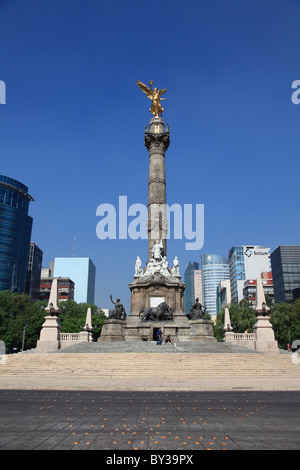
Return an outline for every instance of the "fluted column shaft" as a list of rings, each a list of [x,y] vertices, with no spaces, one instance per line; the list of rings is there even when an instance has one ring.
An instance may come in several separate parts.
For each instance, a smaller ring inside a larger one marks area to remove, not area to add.
[[[167,250],[166,241],[167,233],[166,194],[165,158],[165,152],[169,145],[169,129],[165,130],[163,118],[151,118],[150,125],[150,130],[145,130],[145,145],[149,152],[149,170],[148,193],[148,261],[152,256],[151,251],[156,241],[162,239],[165,257]]]

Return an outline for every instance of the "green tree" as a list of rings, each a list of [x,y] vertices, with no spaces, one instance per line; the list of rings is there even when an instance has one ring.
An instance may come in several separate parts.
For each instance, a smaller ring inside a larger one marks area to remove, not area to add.
[[[274,309],[270,319],[274,332],[276,340],[278,341],[279,347],[286,348],[288,343],[291,345],[293,341],[300,340],[300,299],[298,299],[294,302],[289,304],[285,303],[279,303],[274,305]]]
[[[8,354],[12,352],[14,348],[21,349],[24,329],[26,326],[25,335],[24,350],[28,349],[35,348],[40,335],[40,331],[44,322],[46,302],[32,302],[29,296],[10,292],[10,290],[0,291],[0,339],[5,342]],[[93,340],[97,340],[100,335],[102,326],[105,319],[104,313],[97,306],[89,304],[78,304],[71,300],[60,303],[61,313],[59,314],[61,329],[62,332],[70,332],[70,333],[82,331],[86,321],[87,308],[91,306],[92,314]]]
[[[104,312],[95,305],[82,303],[77,303],[73,300],[68,300],[63,302],[60,302],[59,307],[61,311],[59,315],[60,320],[59,321],[61,328],[61,332],[76,333],[82,331],[84,326],[85,326],[87,310],[90,306],[92,313],[92,322],[93,332],[92,330],[93,339],[96,341],[100,335],[102,326],[106,318]]]
[[[279,304],[275,304],[274,309],[270,318],[270,320],[274,332],[275,338],[278,342],[278,346],[281,348],[286,348],[287,344],[289,341],[289,331],[291,326],[290,307],[287,303],[280,303]]]
[[[41,328],[43,316],[40,302],[34,303],[30,300],[29,296],[23,294],[13,293],[8,290],[0,292],[0,339],[4,341],[8,352],[12,352],[14,348],[21,349],[24,329],[28,324],[25,333],[26,343],[26,348],[35,346],[34,342],[38,338],[39,332]]]

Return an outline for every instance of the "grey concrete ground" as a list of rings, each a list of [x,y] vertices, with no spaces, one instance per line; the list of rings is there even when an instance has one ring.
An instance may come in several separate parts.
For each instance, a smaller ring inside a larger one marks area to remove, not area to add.
[[[197,450],[294,450],[300,448],[300,392],[225,391],[219,392],[140,392],[52,390],[0,390],[0,450],[106,450],[121,455],[118,451],[129,451],[129,455],[139,455],[138,451],[150,451],[155,454],[160,451],[170,451],[197,456]]]

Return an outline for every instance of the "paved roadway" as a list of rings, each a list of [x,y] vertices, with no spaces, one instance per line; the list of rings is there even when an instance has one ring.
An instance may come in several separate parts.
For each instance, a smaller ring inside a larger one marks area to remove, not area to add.
[[[10,390],[0,390],[0,450],[96,450],[112,451],[102,457],[106,460],[108,455],[123,456],[122,451],[128,451],[127,456],[142,456],[148,458],[149,454],[138,451],[150,451],[154,456],[160,451],[168,452],[175,451],[176,455],[193,455],[193,464],[199,456],[198,450],[294,450],[300,448],[300,391],[187,391],[109,391],[59,390]]]

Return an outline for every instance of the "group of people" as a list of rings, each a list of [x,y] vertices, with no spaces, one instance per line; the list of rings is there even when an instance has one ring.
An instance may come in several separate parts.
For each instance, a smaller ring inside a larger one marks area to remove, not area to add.
[[[162,333],[160,329],[159,328],[156,334],[156,341],[157,345],[161,345],[163,341],[162,338]],[[170,335],[171,334],[167,334],[164,341],[166,343],[170,342],[172,344],[173,341]]]

